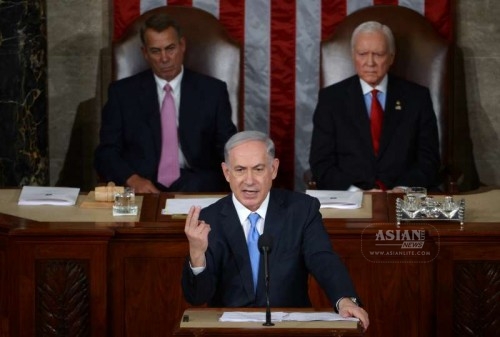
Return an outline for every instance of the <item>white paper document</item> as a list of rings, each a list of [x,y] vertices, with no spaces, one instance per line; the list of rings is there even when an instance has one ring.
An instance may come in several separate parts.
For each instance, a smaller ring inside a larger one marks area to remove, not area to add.
[[[187,214],[191,206],[199,206],[202,208],[206,207],[214,203],[220,199],[220,197],[213,198],[209,197],[204,198],[181,198],[167,199],[165,209],[162,210],[162,214],[172,215],[177,214]]]
[[[21,191],[18,203],[20,205],[53,205],[68,206],[75,205],[79,194],[80,188],[60,187],[30,186],[24,186]]]
[[[358,321],[358,319],[353,317],[345,318],[334,312],[293,312],[289,313],[281,312],[271,312],[271,322],[294,321],[300,321],[304,322],[309,321]],[[247,312],[235,311],[233,312],[224,312],[218,321],[225,322],[266,322],[266,312]]]
[[[241,312],[235,311],[233,312],[224,312],[219,319],[220,322],[266,322],[266,312]],[[284,312],[271,312],[271,322],[279,322],[283,321]]]
[[[363,191],[357,191],[353,192],[349,191],[319,190],[306,190],[306,194],[317,198],[320,202],[322,208],[354,209],[361,208],[362,204],[363,196]]]
[[[349,317],[345,318],[336,313],[332,312],[292,312],[287,314],[284,318],[284,320],[289,321],[338,321],[342,320],[347,321],[357,321],[360,319],[353,317]]]

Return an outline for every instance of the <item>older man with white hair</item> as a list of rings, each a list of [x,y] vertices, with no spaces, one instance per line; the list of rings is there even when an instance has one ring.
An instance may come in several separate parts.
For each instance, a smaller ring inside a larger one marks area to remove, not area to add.
[[[356,70],[356,75],[322,89],[319,93],[318,101],[313,120],[313,131],[310,155],[310,164],[313,175],[319,189],[345,190],[365,190],[374,191],[399,190],[405,186],[421,186],[431,188],[438,186],[437,175],[440,165],[439,144],[437,122],[428,88],[389,74],[389,70],[394,61],[396,53],[394,38],[390,28],[378,22],[371,21],[360,24],[354,31],[351,40],[353,62]]]

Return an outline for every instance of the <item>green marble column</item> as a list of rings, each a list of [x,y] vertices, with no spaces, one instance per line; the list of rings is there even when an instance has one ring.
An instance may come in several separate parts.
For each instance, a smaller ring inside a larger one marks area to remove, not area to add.
[[[0,180],[0,187],[7,187],[29,185],[47,185],[49,181],[47,96],[47,62],[46,23],[45,0],[0,0]]]

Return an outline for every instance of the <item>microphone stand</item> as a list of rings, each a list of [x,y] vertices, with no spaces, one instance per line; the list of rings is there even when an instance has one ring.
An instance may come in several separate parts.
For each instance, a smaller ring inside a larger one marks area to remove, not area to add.
[[[268,259],[268,255],[269,247],[267,246],[262,247],[262,248],[264,255],[264,263],[265,277],[266,299],[266,322],[262,324],[264,325],[262,326],[274,326],[275,324],[271,322],[271,310],[270,306],[269,285],[269,272]]]

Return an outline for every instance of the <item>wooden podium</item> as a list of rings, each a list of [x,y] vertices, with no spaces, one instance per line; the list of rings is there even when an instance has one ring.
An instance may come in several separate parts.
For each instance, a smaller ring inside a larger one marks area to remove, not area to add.
[[[254,309],[230,308],[232,309],[210,308],[203,308],[199,309],[187,309],[181,319],[179,325],[178,329],[174,332],[174,336],[255,336],[263,337],[274,336],[363,336],[363,330],[359,322],[353,321],[311,321],[305,322],[289,321],[275,322],[275,326],[263,326],[263,322],[220,322],[219,319],[224,312],[231,311],[240,311],[244,310],[253,311],[266,311],[262,308]],[[273,311],[292,312],[329,311],[328,309],[322,310],[316,309],[306,309],[302,308],[295,310],[274,308]]]

